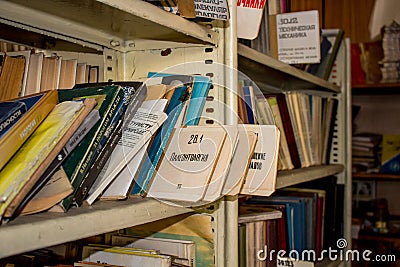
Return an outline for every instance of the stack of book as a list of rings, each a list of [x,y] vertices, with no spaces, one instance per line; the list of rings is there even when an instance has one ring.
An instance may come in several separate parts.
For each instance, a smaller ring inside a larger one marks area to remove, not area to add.
[[[381,153],[382,147],[381,148],[382,138],[382,134],[366,133],[359,133],[352,136],[352,166],[353,172],[359,172],[376,173],[380,172],[381,157]]]
[[[400,78],[400,47],[399,40],[400,26],[397,22],[393,21],[390,25],[383,27],[383,31],[382,46],[384,58],[379,62],[382,75],[381,83],[388,83],[399,82]]]

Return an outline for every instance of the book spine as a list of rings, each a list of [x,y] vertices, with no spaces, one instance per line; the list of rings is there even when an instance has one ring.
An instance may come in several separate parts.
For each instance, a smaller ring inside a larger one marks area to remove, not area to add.
[[[102,121],[99,128],[95,134],[95,135],[85,154],[75,169],[70,179],[74,188],[74,194],[72,194],[66,198],[61,202],[61,206],[62,206],[64,210],[68,210],[71,205],[74,201],[75,197],[75,193],[79,187],[90,166],[90,164],[103,136],[109,125],[114,114],[113,113],[118,105],[119,101],[123,101],[123,92],[121,89],[118,94],[114,98],[110,107],[106,112]]]
[[[5,117],[0,120],[0,137],[10,129],[26,112],[27,111],[26,106],[25,104],[21,104],[17,109],[12,111],[11,113],[6,115]]]
[[[122,135],[122,125],[124,120],[120,119],[115,129],[111,135],[108,139],[101,152],[91,166],[91,167],[85,176],[75,195],[75,201],[78,206],[82,205],[83,201],[87,195],[91,187],[100,173],[114,149],[118,143]]]

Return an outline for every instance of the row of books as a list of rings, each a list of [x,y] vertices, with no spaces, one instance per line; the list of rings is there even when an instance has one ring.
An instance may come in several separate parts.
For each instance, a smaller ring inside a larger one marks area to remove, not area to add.
[[[279,255],[283,258],[296,257],[297,254],[300,260],[317,262],[321,255],[322,251],[330,246],[334,246],[337,239],[341,237],[342,233],[340,229],[341,217],[339,213],[341,209],[340,204],[340,187],[335,185],[336,177],[323,178],[325,184],[332,188],[324,188],[323,183],[308,184],[303,187],[289,188],[277,191],[270,197],[253,197],[241,202],[239,206],[239,254],[240,266],[276,266],[278,251],[285,251]],[[314,253],[304,255],[303,251]],[[302,258],[303,254],[306,258]]]
[[[26,214],[47,210],[64,212],[73,206],[90,205],[99,199],[108,200],[124,199],[130,197],[149,197],[166,200],[199,203],[214,201],[225,195],[249,194],[269,196],[275,189],[279,143],[279,129],[273,125],[262,125],[240,124],[236,126],[221,125],[197,126],[212,82],[209,77],[196,75],[178,75],[159,73],[149,73],[147,83],[129,82],[76,85],[74,89],[48,91],[27,97],[19,98],[2,104],[26,102],[27,112],[8,129],[0,140],[3,153],[0,159],[0,193],[4,200],[0,205],[1,217],[9,219],[21,213]],[[73,116],[86,106],[84,114],[77,119]],[[26,131],[24,138],[15,142],[8,141],[20,136]],[[71,105],[77,106],[73,112],[68,110]],[[41,120],[32,122],[39,113]],[[15,115],[6,114],[6,121]],[[75,102],[80,98],[87,102]]]
[[[171,218],[165,223],[155,222],[132,228],[122,229],[117,232],[112,232],[89,238],[83,239],[79,242],[61,245],[48,248],[44,251],[39,250],[27,253],[23,255],[11,257],[0,260],[0,264],[13,264],[20,266],[39,266],[110,266],[186,266],[190,267],[199,266],[215,266],[214,257],[214,246],[212,228],[212,216],[204,214],[196,214],[184,217],[183,219],[180,215],[178,222],[177,218]]]
[[[279,156],[278,158],[279,170],[285,170],[329,163],[330,149],[337,109],[338,100],[332,97],[325,97],[317,95],[309,95],[305,93],[293,91],[284,93],[270,94],[263,93],[253,84],[249,83],[249,85],[244,85],[239,89],[238,106],[238,113],[239,121],[246,123],[251,123],[271,125],[276,125],[281,132]]]
[[[76,84],[92,82],[98,82],[99,70],[99,66],[95,66],[82,62],[78,62],[78,59],[67,59],[55,54],[51,55],[47,55],[43,52],[29,49],[7,52],[0,52],[0,101],[3,101],[14,98],[33,94],[42,91],[60,89],[70,89]]]

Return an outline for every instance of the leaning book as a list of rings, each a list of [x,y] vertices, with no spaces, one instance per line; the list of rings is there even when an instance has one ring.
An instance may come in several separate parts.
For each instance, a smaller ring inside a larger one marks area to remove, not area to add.
[[[54,108],[58,101],[57,91],[53,90],[44,92],[27,97],[19,98],[9,101],[16,101],[25,103],[27,111],[0,139],[0,170],[4,167],[7,162],[28,138],[46,117],[53,108]]]
[[[30,137],[22,146],[0,173],[0,194],[2,201],[0,204],[0,214],[1,218],[13,203],[16,208],[19,203],[15,203],[15,199],[20,193],[21,189],[30,189],[24,187],[29,184],[33,186],[35,182],[33,180],[39,177],[44,171],[48,167],[44,165],[51,162],[51,157],[56,156],[69,138],[64,137],[68,135],[72,135],[79,125],[78,120],[79,116],[85,109],[85,104],[81,101],[61,102],[56,106]],[[12,206],[7,215],[12,216]],[[89,104],[93,107],[95,104]]]

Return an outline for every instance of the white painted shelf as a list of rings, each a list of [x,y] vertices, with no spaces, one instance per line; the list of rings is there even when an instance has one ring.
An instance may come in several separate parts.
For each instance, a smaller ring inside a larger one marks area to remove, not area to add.
[[[238,44],[238,62],[239,70],[247,75],[260,86],[260,89],[263,90],[263,84],[268,88],[273,87],[280,90],[320,90],[334,93],[336,92],[340,92],[340,87],[334,84],[309,73],[303,71],[275,59],[265,54],[259,52],[242,44]]]
[[[301,168],[292,170],[279,171],[276,180],[276,189],[278,189],[294,185],[301,183],[306,182],[325,177],[338,174],[344,171],[344,166],[340,164],[334,164],[330,165],[323,165],[313,166],[305,168]]]
[[[167,205],[157,200],[146,198],[140,199],[134,198],[123,201],[101,201],[97,202],[92,206],[84,206],[77,208],[70,209],[67,213],[42,213],[18,217],[14,220],[0,227],[0,258],[18,254],[79,239],[113,231],[162,219],[174,216],[192,212],[191,209],[178,206]]]
[[[163,41],[196,44],[217,44],[218,35],[216,32],[204,26],[175,15],[144,1],[138,0],[82,0],[78,1],[70,0],[0,0],[0,22],[7,27],[12,27],[16,30],[24,30],[41,35],[53,37],[77,43],[77,39],[84,40],[82,44],[99,50],[103,47],[124,51],[134,48],[138,40]],[[41,41],[40,37],[33,35],[32,41]],[[8,40],[13,36],[11,31]]]

